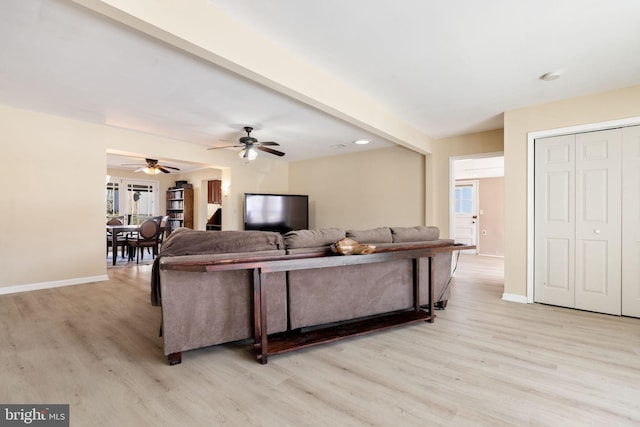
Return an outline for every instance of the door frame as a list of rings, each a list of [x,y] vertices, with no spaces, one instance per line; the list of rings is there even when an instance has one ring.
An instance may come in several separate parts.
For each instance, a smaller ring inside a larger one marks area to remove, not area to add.
[[[640,125],[640,117],[632,117],[630,118],[599,122],[553,129],[531,132],[527,133],[527,245],[527,293],[526,298],[516,300],[511,298],[508,300],[513,301],[527,303],[534,303],[534,274],[535,258],[534,249],[535,229],[534,225],[535,221],[534,204],[534,183],[535,165],[534,156],[535,140],[541,138],[596,131],[632,126]]]
[[[460,156],[453,156],[449,157],[449,228],[448,235],[451,239],[455,234],[455,193],[456,183],[455,170],[454,166],[456,161],[474,159],[497,157],[504,157],[504,151],[500,151],[498,152],[494,152],[471,154]],[[475,200],[479,203],[478,196]],[[479,241],[478,236],[476,236],[478,241]]]

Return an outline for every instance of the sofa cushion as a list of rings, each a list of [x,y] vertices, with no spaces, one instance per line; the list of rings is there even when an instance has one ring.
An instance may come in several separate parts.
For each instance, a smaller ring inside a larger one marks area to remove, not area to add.
[[[332,228],[327,229],[313,230],[297,230],[288,232],[284,236],[285,245],[287,249],[306,248],[316,248],[324,246],[329,246],[346,236],[346,232],[344,229]]]
[[[391,227],[391,231],[393,236],[393,243],[401,242],[405,242],[426,241],[439,239],[439,228],[435,226],[418,226],[414,227]]]
[[[366,244],[375,243],[393,243],[393,238],[390,227],[379,227],[374,229],[362,230],[347,230],[346,236],[351,238],[356,241],[360,243]]]
[[[180,228],[171,233],[162,246],[160,255],[168,256],[225,253],[248,252],[275,250],[282,250],[284,245],[282,237],[279,233],[262,231],[220,231],[216,232],[191,230],[186,228]]]

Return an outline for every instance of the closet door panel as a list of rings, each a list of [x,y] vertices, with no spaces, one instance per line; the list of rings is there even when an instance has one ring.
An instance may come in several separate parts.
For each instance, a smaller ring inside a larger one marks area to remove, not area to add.
[[[619,315],[621,311],[621,212],[621,153],[622,141],[620,129],[576,134],[576,224],[575,307],[581,309]]]
[[[640,126],[635,126],[622,129],[623,148],[622,181],[622,220],[623,224],[622,243],[622,315],[640,317]]]
[[[538,302],[574,308],[574,234],[575,222],[574,217],[575,203],[574,178],[575,174],[574,157],[574,135],[535,140],[535,159],[536,169],[534,185],[535,221],[535,243],[534,300]]]
[[[564,294],[572,291],[572,272],[571,267],[573,263],[572,250],[573,245],[571,239],[548,238],[544,241],[546,258],[544,261],[548,267],[541,278],[544,280],[543,285],[551,291]],[[567,299],[567,302],[560,305],[573,304],[572,299]],[[552,301],[559,305],[560,301]],[[549,303],[552,303],[550,299]]]

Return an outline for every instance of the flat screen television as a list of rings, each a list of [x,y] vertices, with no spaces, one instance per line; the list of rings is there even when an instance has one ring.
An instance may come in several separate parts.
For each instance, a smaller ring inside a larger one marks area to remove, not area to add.
[[[283,234],[293,230],[308,229],[308,195],[300,195],[270,194],[244,193],[244,230],[276,231]]]

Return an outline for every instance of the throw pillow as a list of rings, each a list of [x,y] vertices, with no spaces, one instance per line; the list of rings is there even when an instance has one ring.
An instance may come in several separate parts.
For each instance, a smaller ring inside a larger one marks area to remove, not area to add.
[[[359,242],[366,243],[393,243],[393,238],[390,227],[380,227],[372,229],[364,230],[347,230],[347,236]]]
[[[313,248],[325,246],[329,246],[345,237],[346,233],[345,229],[331,228],[330,229],[312,230],[297,230],[289,232],[284,235],[285,246],[289,249],[302,248]]]
[[[415,227],[392,227],[391,231],[393,235],[393,242],[410,242],[423,241],[438,240],[439,236],[439,228],[435,226],[417,226]]]

